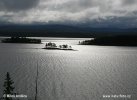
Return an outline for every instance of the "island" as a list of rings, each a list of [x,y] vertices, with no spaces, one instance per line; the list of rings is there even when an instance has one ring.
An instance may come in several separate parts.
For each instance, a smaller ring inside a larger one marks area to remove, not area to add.
[[[41,40],[39,39],[35,39],[24,37],[11,37],[9,38],[4,39],[0,42],[5,43],[31,43],[40,44],[41,42]]]
[[[41,49],[43,49],[56,50],[75,50],[73,49],[72,48],[72,47],[66,44],[61,45],[57,46],[55,43],[49,42],[50,43],[46,43],[45,47]]]
[[[97,37],[93,39],[89,40],[86,40],[78,43],[81,45],[94,45],[109,46],[137,46],[137,36],[132,36],[128,35],[124,36],[123,35],[120,35],[116,36],[111,36],[101,37]]]

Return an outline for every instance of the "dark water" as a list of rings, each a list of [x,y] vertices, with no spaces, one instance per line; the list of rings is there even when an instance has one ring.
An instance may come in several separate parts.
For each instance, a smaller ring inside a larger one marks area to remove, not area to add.
[[[11,76],[15,83],[14,85],[16,89],[15,90],[20,94],[24,94],[28,96],[27,100],[34,100],[35,89],[36,68],[38,64],[39,71],[38,88],[38,100],[117,100],[115,99],[122,100],[137,100],[137,47],[126,47],[104,46],[93,46],[75,45],[82,39],[61,39],[49,38],[47,39],[43,38],[43,43],[47,42],[52,41],[58,44],[71,44],[74,49],[79,51],[70,51],[48,50],[41,49],[46,44],[8,44],[0,43],[0,92],[1,92],[0,96],[2,96],[3,84],[6,72],[10,72]],[[103,98],[103,95],[131,95],[131,98]]]

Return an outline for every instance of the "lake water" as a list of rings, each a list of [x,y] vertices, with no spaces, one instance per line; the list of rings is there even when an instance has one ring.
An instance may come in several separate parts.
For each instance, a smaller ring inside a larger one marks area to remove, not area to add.
[[[137,98],[137,47],[128,47],[106,46],[99,46],[81,45],[77,45],[79,41],[86,40],[84,39],[50,38],[43,38],[42,43],[50,42],[54,42],[58,44],[70,44],[76,51],[51,50],[47,50],[41,49],[46,44],[10,44],[0,43],[0,96],[2,96],[3,86],[4,81],[6,72],[10,72],[11,77],[14,81],[15,91],[19,93],[19,94],[23,94],[28,96],[28,98],[23,100],[34,100],[35,92],[35,88],[36,70],[38,65],[39,72],[38,81],[38,100],[136,100]],[[103,95],[128,95],[129,97],[103,97]]]

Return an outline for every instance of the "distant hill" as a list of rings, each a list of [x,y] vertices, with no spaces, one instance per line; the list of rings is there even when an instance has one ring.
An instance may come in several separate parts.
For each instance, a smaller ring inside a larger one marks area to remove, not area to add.
[[[76,26],[62,25],[52,24],[50,25],[1,25],[0,28],[0,36],[31,36],[36,37],[34,36],[41,37],[86,37],[88,38],[102,36],[107,36],[121,34],[129,34],[136,35],[137,33],[137,28],[124,29],[116,28],[95,28],[78,25]]]

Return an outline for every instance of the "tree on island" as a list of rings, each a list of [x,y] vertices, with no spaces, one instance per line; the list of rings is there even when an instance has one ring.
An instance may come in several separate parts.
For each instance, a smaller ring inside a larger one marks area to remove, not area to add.
[[[4,93],[3,97],[4,95],[3,100],[12,100],[12,98],[7,97],[8,93],[9,95],[13,95],[14,94],[13,90],[14,91],[13,83],[14,83],[10,76],[9,72],[7,72],[5,81],[3,86],[4,88],[3,95]]]

